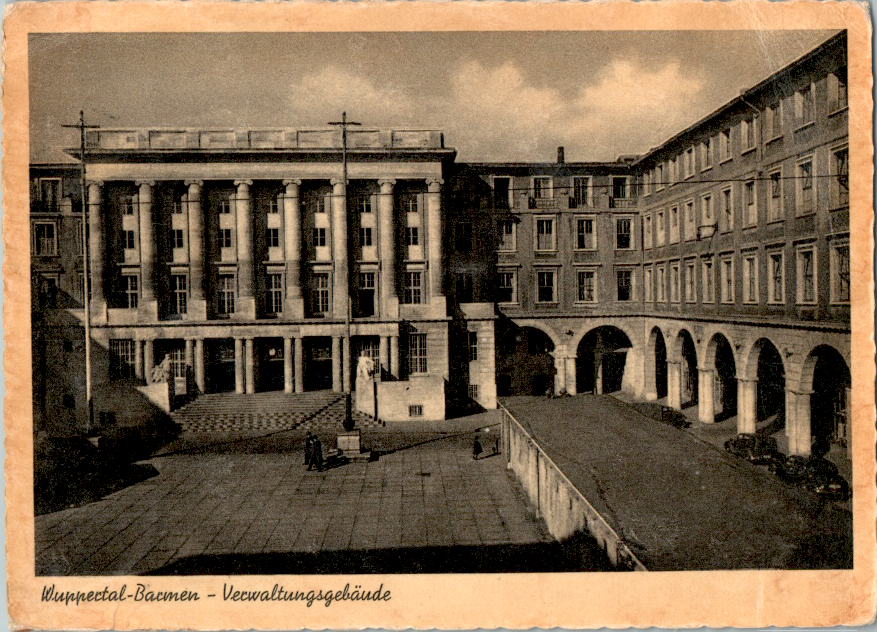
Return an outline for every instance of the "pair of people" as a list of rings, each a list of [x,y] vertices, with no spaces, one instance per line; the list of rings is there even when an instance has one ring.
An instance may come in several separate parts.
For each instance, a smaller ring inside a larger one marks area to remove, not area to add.
[[[482,444],[482,438],[480,434],[476,434],[473,444],[472,455],[473,459],[477,460],[484,451],[484,448]],[[496,456],[499,452],[499,445],[500,437],[499,433],[493,433],[492,454]],[[489,427],[485,431],[484,443],[488,443],[491,438]]]
[[[319,471],[324,471],[324,463],[322,445],[320,438],[308,431],[305,440],[305,463],[308,471],[315,468]]]

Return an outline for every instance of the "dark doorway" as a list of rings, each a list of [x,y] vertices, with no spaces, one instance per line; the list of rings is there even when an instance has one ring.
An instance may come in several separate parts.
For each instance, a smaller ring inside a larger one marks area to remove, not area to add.
[[[208,392],[229,392],[235,390],[235,348],[233,339],[215,339],[205,341],[207,357],[206,376],[206,388]]]
[[[811,354],[811,358],[815,358],[811,400],[811,429],[814,453],[825,454],[834,447],[847,448],[849,439],[849,404],[848,399],[851,380],[849,368],[840,353],[832,347],[823,345],[816,348]]]
[[[698,403],[698,385],[697,354],[694,342],[689,332],[685,330],[681,330],[679,334],[680,354],[682,363],[681,368],[682,373],[681,378],[681,387],[680,400],[682,408],[694,405]]]
[[[658,399],[667,397],[668,386],[667,361],[667,353],[665,341],[662,332],[657,328],[652,331],[655,336],[655,386]]]
[[[757,418],[759,422],[771,418],[775,418],[776,427],[774,431],[785,426],[785,377],[784,366],[779,352],[771,342],[762,338],[758,343],[759,351],[757,366]]]
[[[600,326],[588,332],[579,343],[577,353],[577,392],[613,393],[621,390],[626,362],[627,350],[633,346],[630,340],[622,330],[612,326]]]
[[[715,346],[715,358],[716,380],[715,387],[716,421],[724,420],[737,414],[737,390],[736,365],[731,347],[727,339],[722,334],[716,334],[712,341]]]
[[[282,338],[264,338],[255,340],[256,361],[257,391],[273,391],[282,390],[284,386],[284,347]]]
[[[553,355],[554,345],[549,336],[536,328],[511,326],[499,339],[497,358],[497,378],[498,392],[500,396],[517,395],[543,395],[554,392],[554,379],[555,371]]]
[[[307,391],[332,389],[332,356],[331,337],[309,337],[304,339],[305,364],[304,371],[304,387]]]

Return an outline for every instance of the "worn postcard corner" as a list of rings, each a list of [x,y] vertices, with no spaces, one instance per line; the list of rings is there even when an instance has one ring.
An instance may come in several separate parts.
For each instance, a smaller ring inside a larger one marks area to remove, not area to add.
[[[21,2],[5,15],[4,176],[7,533],[11,622],[21,629],[403,629],[837,626],[867,624],[875,618],[875,458],[871,24],[862,4],[750,1],[733,3],[145,3]]]

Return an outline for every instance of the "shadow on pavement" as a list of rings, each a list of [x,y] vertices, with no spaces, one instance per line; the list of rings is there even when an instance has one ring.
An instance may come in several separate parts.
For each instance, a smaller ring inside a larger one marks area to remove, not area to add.
[[[612,570],[602,552],[593,541],[585,536],[562,543],[503,544],[476,546],[444,546],[363,550],[324,551],[315,553],[297,552],[272,552],[251,554],[200,555],[183,558],[148,573],[150,575],[325,574],[378,573],[474,573],[607,571]]]

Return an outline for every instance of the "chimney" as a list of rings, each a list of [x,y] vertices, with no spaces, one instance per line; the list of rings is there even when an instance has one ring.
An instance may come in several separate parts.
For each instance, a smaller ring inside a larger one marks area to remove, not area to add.
[[[557,163],[562,165],[565,161],[564,151],[564,147],[563,146],[559,146],[558,148],[557,146]]]

